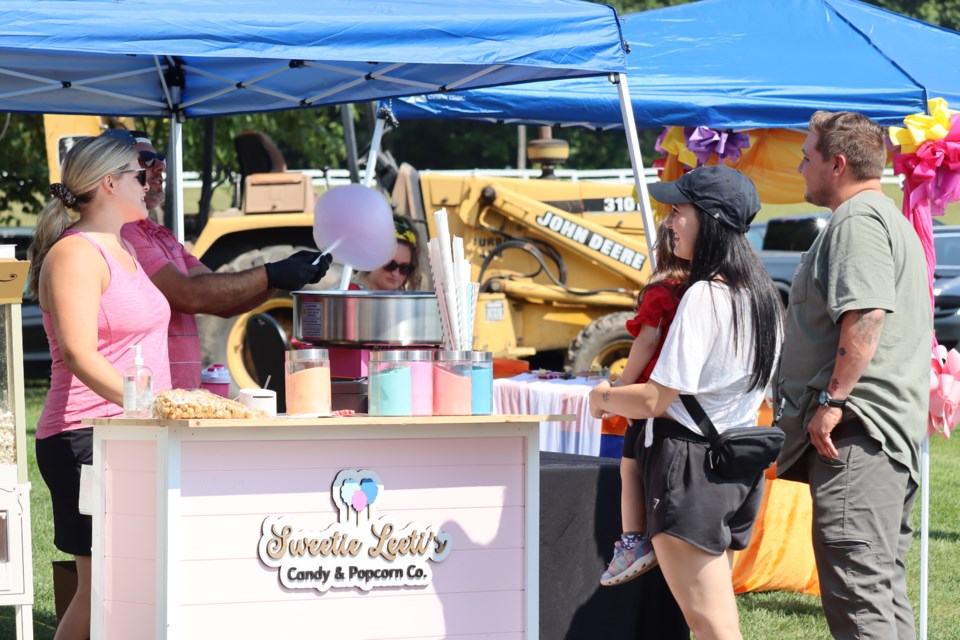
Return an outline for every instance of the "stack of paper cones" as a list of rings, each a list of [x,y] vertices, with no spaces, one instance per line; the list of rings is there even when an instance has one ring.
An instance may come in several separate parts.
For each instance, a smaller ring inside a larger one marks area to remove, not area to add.
[[[465,257],[463,238],[450,236],[447,212],[442,209],[434,213],[437,231],[437,235],[428,243],[429,262],[436,289],[445,349],[450,350],[471,350],[473,341],[473,327],[480,284],[470,281],[471,265]]]

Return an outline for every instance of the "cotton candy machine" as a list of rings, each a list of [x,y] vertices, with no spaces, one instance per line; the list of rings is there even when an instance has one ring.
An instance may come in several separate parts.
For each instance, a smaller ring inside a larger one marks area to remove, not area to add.
[[[300,342],[329,350],[332,381],[332,408],[367,412],[367,377],[371,351],[438,347],[442,342],[440,314],[435,292],[325,290],[294,292],[294,338]]]

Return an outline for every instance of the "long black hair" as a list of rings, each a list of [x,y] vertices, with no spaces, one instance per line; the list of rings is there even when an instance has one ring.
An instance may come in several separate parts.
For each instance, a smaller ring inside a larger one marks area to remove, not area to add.
[[[752,319],[752,333],[749,343],[754,345],[751,389],[762,390],[772,376],[779,342],[783,333],[783,309],[781,299],[769,275],[746,237],[697,208],[700,225],[690,271],[690,283],[719,280],[728,286],[732,292],[734,347],[738,352],[742,345],[743,317]]]

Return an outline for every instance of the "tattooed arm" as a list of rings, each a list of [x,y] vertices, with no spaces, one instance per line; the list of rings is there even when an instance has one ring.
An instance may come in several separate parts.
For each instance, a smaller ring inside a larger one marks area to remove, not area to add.
[[[845,313],[841,319],[841,330],[835,367],[827,390],[831,397],[839,400],[846,399],[870,362],[876,350],[882,330],[886,312],[881,309],[865,309]],[[827,457],[837,457],[837,452],[830,435],[843,413],[839,408],[832,408],[821,406],[807,427],[811,442],[821,455]]]
[[[655,382],[651,382],[644,384],[633,384],[623,387],[611,387],[607,381],[603,381],[589,393],[590,411],[594,418],[602,418],[611,415],[619,415],[627,418],[636,419],[661,416],[680,393],[676,390],[667,388]]]

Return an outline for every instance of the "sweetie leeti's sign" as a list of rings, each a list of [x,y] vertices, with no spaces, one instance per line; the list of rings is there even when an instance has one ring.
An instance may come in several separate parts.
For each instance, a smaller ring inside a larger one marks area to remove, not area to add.
[[[268,516],[262,523],[258,552],[260,560],[268,567],[277,569],[280,584],[289,589],[314,589],[322,592],[332,589],[358,587],[362,589],[428,585],[432,579],[432,563],[443,561],[449,555],[451,548],[449,536],[434,525],[412,522],[400,525],[387,515],[378,515],[377,508],[383,497],[384,485],[377,473],[368,469],[339,471],[333,483],[330,493],[339,513],[339,521],[322,530],[308,528],[295,516]]]

